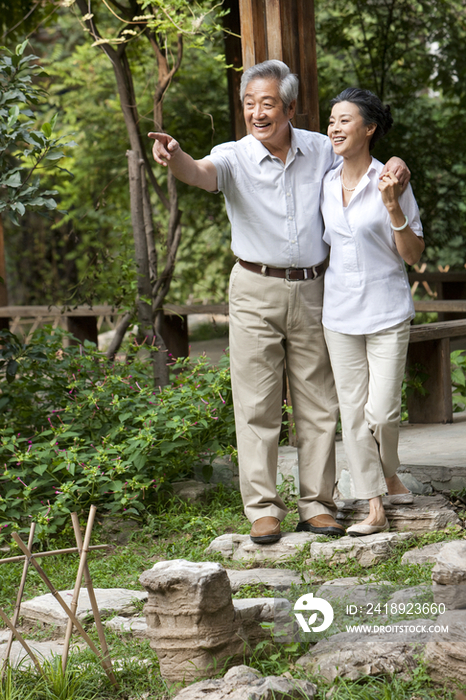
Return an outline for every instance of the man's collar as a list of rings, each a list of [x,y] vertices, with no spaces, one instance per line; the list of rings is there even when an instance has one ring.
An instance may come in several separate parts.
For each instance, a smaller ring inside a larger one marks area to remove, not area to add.
[[[252,148],[255,160],[259,165],[267,157],[273,157],[269,150],[257,139],[253,136],[249,135],[251,139]],[[297,142],[296,134],[291,123],[290,124],[290,134],[291,142],[290,149],[287,160],[294,157],[297,151],[302,152],[302,150]]]

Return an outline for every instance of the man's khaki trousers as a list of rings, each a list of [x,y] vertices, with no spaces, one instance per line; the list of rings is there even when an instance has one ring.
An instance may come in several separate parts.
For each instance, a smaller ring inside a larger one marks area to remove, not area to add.
[[[241,491],[246,515],[251,522],[261,517],[270,516],[283,520],[288,510],[276,490],[278,446],[282,415],[281,405],[284,364],[286,360],[294,417],[297,431],[300,489],[298,505],[300,520],[304,521],[319,514],[335,514],[333,495],[335,480],[335,434],[337,415],[337,399],[321,322],[323,287],[323,276],[315,280],[291,281],[264,276],[248,271],[237,263],[233,268],[230,280],[230,348],[231,371],[238,449]]]

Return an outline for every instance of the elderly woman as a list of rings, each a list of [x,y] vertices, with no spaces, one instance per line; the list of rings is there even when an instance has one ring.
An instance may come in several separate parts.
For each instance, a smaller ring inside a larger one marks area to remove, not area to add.
[[[399,466],[398,443],[402,385],[409,337],[410,321],[415,313],[404,262],[413,265],[418,261],[424,248],[418,208],[410,186],[402,194],[399,182],[391,171],[381,176],[383,165],[369,154],[378,140],[387,133],[393,122],[389,107],[367,90],[348,88],[333,99],[328,131],[335,153],[343,158],[341,166],[325,175],[321,205],[325,226],[324,240],[331,246],[329,266],[325,276],[323,323],[338,394],[346,455],[356,498],[369,499],[369,517],[347,529],[350,536],[366,535],[389,530],[389,525],[383,506],[382,497],[388,490],[388,499],[394,504],[412,503],[413,497],[396,475]]]

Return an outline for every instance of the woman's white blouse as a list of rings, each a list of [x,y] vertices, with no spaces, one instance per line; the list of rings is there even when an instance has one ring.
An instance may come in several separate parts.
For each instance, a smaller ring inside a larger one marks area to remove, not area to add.
[[[343,206],[341,181],[340,177],[342,166],[326,174],[323,182],[321,209],[325,224],[324,241],[330,245],[330,263],[325,275],[325,287],[323,309],[323,325],[333,331],[354,335],[370,334],[393,326],[415,316],[405,264],[397,250],[388,212],[382,201],[378,188],[379,176],[383,168],[383,164],[373,158],[370,167],[358,184],[347,207]],[[408,218],[410,227],[419,237],[423,234],[417,205],[410,184],[399,200],[402,211]]]

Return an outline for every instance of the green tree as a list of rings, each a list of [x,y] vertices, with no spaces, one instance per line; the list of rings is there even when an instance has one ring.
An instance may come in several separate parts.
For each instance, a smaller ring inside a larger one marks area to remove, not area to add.
[[[44,190],[41,186],[39,171],[51,163],[55,163],[64,157],[62,147],[74,145],[74,142],[63,143],[62,139],[53,137],[56,120],[56,116],[43,124],[40,130],[35,129],[31,105],[36,104],[45,93],[33,83],[34,79],[43,72],[41,68],[33,63],[38,57],[24,54],[27,42],[16,47],[15,54],[4,48],[0,54],[0,213],[7,213],[14,223],[18,224],[18,215],[22,216],[28,208],[54,210],[57,204],[53,196],[58,193],[54,190]]]
[[[433,4],[425,0],[414,2],[410,0],[336,0],[330,4],[318,0],[316,7],[319,77],[321,96],[322,125],[328,122],[329,99],[350,84],[370,89],[391,105],[395,121],[394,129],[378,145],[374,155],[383,161],[395,153],[406,159],[412,171],[412,183],[420,207],[427,246],[425,254],[430,262],[460,267],[464,265],[464,232],[466,224],[466,144],[457,137],[457,124],[466,120],[466,61],[463,48],[466,40],[466,8],[460,0],[441,0]]]

